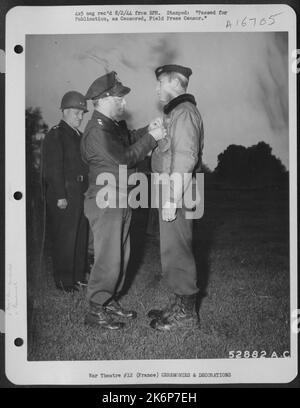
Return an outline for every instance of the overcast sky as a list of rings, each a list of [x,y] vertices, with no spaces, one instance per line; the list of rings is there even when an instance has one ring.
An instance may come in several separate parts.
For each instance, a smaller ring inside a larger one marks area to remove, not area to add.
[[[161,108],[158,104],[155,90],[156,82],[154,70],[157,66],[170,63],[176,63],[191,67],[193,71],[190,81],[188,92],[194,94],[204,122],[205,135],[204,162],[213,170],[217,164],[217,156],[232,143],[249,146],[262,140],[270,144],[274,153],[288,167],[288,41],[286,33],[165,33],[163,34],[110,34],[88,35],[49,35],[27,36],[26,45],[26,107],[41,107],[45,122],[51,127],[59,122],[61,115],[59,108],[61,99],[64,93],[70,90],[77,90],[85,94],[90,84],[98,77],[111,70],[115,70],[123,83],[133,89],[127,98],[128,123],[131,128],[139,128],[161,113]],[[93,105],[89,104],[90,112],[86,114],[82,130],[91,114]]]

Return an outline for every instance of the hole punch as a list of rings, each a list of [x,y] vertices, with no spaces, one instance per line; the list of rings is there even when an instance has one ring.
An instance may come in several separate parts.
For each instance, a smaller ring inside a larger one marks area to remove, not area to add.
[[[14,199],[17,200],[21,200],[23,196],[21,192],[20,191],[16,191],[13,196],[14,196]]]
[[[16,338],[14,341],[15,346],[19,347],[23,345],[24,342],[22,338]]]
[[[14,48],[15,53],[20,54],[23,52],[23,46],[18,44],[18,46],[17,44]]]

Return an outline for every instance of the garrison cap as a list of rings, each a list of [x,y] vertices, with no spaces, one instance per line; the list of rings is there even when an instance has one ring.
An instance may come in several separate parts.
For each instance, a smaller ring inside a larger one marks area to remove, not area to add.
[[[65,94],[64,95],[61,101],[61,104],[60,109],[62,110],[70,108],[79,109],[83,110],[84,112],[88,112],[87,108],[87,104],[84,96],[80,93],[76,91],[70,91]]]
[[[170,65],[166,65],[158,67],[155,71],[156,78],[158,79],[161,74],[171,72],[176,72],[181,74],[187,78],[188,79],[192,73],[192,71],[190,68],[179,65],[171,64]]]
[[[131,89],[123,85],[118,78],[116,71],[111,72],[106,74],[98,78],[92,83],[87,92],[85,96],[87,100],[91,99],[95,99],[104,98],[110,96],[123,96],[129,93]]]

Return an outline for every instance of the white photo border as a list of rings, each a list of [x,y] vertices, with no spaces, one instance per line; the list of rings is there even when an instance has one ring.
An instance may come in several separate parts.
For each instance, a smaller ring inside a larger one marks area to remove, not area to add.
[[[26,53],[25,38],[29,34],[52,34],[151,33],[154,32],[225,32],[226,16],[219,16],[213,24],[209,20],[200,24],[197,21],[189,21],[188,24],[172,20],[171,22],[110,22],[109,24],[74,22],[74,14],[77,11],[99,10],[99,9],[112,10],[118,9],[158,10],[163,12],[166,8],[175,10],[199,9],[199,5],[43,6],[34,7],[18,6],[9,11],[6,18],[6,374],[11,383],[27,385],[27,384],[108,385],[108,384],[230,384],[230,383],[288,383],[297,376],[298,350],[297,350],[297,333],[291,330],[291,357],[278,359],[137,360],[137,361],[27,361],[27,291],[26,290],[26,171],[25,171],[25,53]],[[297,115],[296,112],[296,74],[292,71],[293,51],[296,49],[296,15],[292,8],[283,4],[272,4],[272,5],[201,5],[202,10],[218,8],[228,10],[231,16],[241,20],[245,15],[254,16],[259,19],[281,13],[273,25],[232,27],[231,32],[287,31],[289,34],[289,163],[290,163],[290,327],[293,327],[293,313],[297,308]],[[207,378],[181,377],[180,379],[165,377],[139,377],[135,374],[146,371],[150,373],[170,372],[231,372],[231,377]],[[89,376],[89,372],[121,373],[121,379],[101,378],[94,379]],[[18,54],[13,49],[18,44],[22,45],[25,52]],[[133,378],[126,378],[123,375],[129,368],[134,374]],[[23,195],[21,200],[15,200],[14,193],[19,190]],[[19,347],[15,345],[15,339],[20,337],[25,342]]]

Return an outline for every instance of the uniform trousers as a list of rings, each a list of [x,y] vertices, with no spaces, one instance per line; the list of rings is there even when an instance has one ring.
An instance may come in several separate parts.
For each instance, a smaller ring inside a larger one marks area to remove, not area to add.
[[[102,209],[97,206],[95,197],[86,197],[84,204],[84,211],[89,221],[90,227],[93,233],[94,251],[94,264],[91,270],[87,291],[87,300],[97,304],[102,305],[111,298],[118,295],[122,289],[130,254],[130,237],[129,232],[131,217],[131,208],[106,208]]]
[[[84,199],[82,183],[75,181],[66,183],[67,198],[68,204],[65,210],[57,208],[57,200],[50,186],[47,190],[47,207],[48,223],[52,240],[52,255],[54,275],[54,280],[57,285],[72,286],[78,281],[83,281],[87,268],[87,250],[88,228],[88,222],[83,212],[83,203]]]
[[[199,290],[197,286],[197,269],[192,247],[193,231],[193,219],[185,219],[185,209],[181,208],[177,208],[177,218],[171,222],[162,221],[162,211],[160,207],[159,211],[160,241],[161,261],[163,278],[172,292],[181,295],[189,295],[196,294]]]

